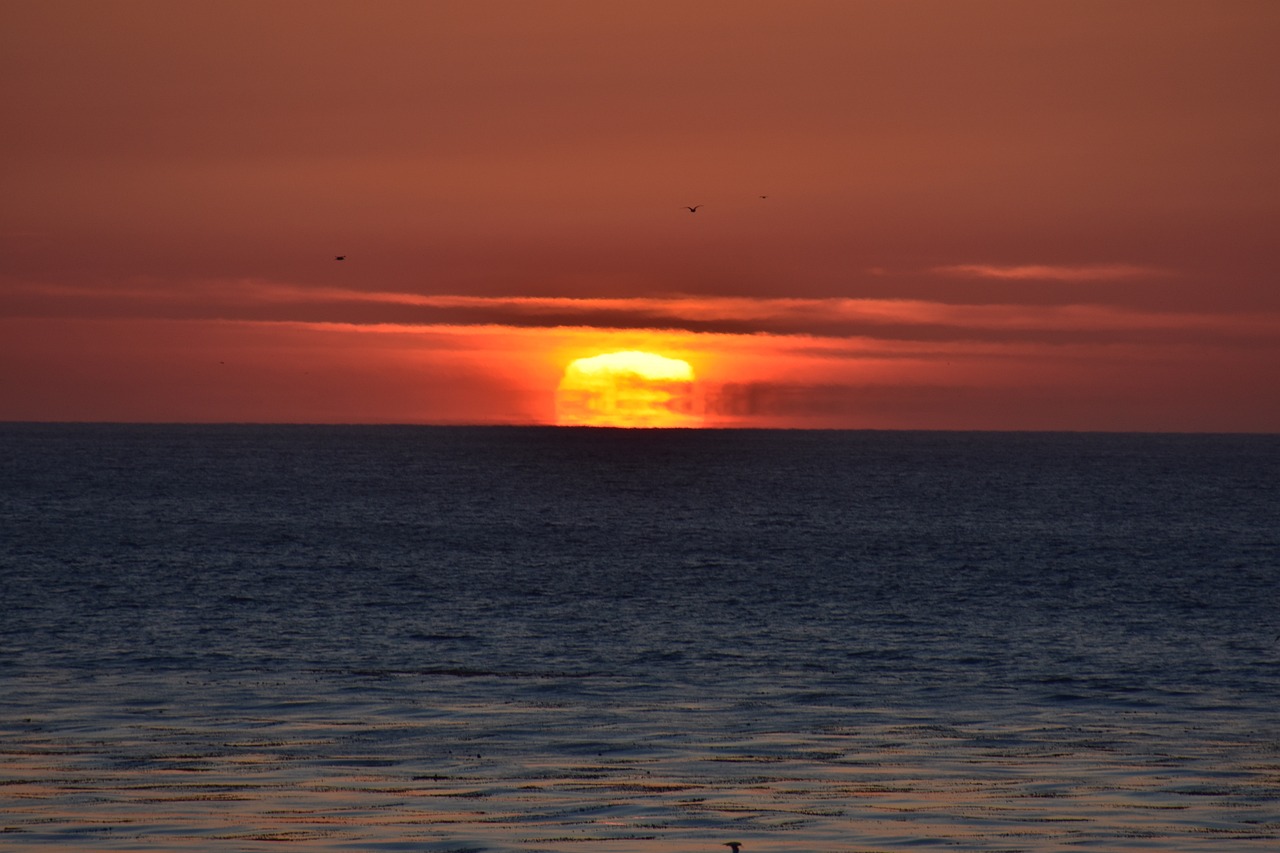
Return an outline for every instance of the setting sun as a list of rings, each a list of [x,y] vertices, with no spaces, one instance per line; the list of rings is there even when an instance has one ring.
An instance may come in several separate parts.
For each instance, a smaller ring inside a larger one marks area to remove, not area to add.
[[[701,425],[701,417],[694,412],[693,397],[694,372],[688,362],[641,351],[623,351],[576,359],[568,365],[557,389],[556,402],[557,423],[568,426],[638,427],[689,427]]]

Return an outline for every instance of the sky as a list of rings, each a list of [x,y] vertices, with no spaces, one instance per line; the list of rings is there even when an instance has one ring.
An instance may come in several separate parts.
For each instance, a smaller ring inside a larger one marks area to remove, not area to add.
[[[0,0],[0,421],[557,424],[557,390],[574,360],[633,350],[689,363],[697,383],[680,396],[697,425],[736,427],[1280,432],[1280,4],[1269,0],[901,0],[440,2]]]

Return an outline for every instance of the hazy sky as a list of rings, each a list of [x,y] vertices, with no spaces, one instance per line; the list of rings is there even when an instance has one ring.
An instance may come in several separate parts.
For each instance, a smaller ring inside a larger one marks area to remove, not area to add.
[[[637,348],[690,361],[709,423],[765,426],[1280,431],[1280,2],[1217,0],[1009,0],[513,2],[147,2],[2,0],[0,21],[0,420],[65,420],[554,423],[554,389],[572,358]]]

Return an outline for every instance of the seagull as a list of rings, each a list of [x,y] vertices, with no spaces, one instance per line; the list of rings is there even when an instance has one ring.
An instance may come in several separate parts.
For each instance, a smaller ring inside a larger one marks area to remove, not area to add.
[[[739,853],[739,850],[743,843],[735,841],[730,842],[725,842],[724,845],[730,847],[733,853]]]
[[[704,205],[700,204],[693,206],[686,206],[685,209],[692,213],[696,213],[697,209]]]
[[[345,255],[338,255],[340,256],[335,256],[335,260],[339,261],[343,261],[347,258],[346,257]]]

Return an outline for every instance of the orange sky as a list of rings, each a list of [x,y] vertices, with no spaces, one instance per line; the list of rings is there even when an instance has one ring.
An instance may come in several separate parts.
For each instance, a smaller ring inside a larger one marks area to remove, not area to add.
[[[0,420],[553,423],[555,389],[570,359],[637,348],[688,360],[699,376],[699,400],[710,425],[974,429],[1280,431],[1280,3],[1181,0],[728,2],[147,2],[7,0],[0,12]]]

